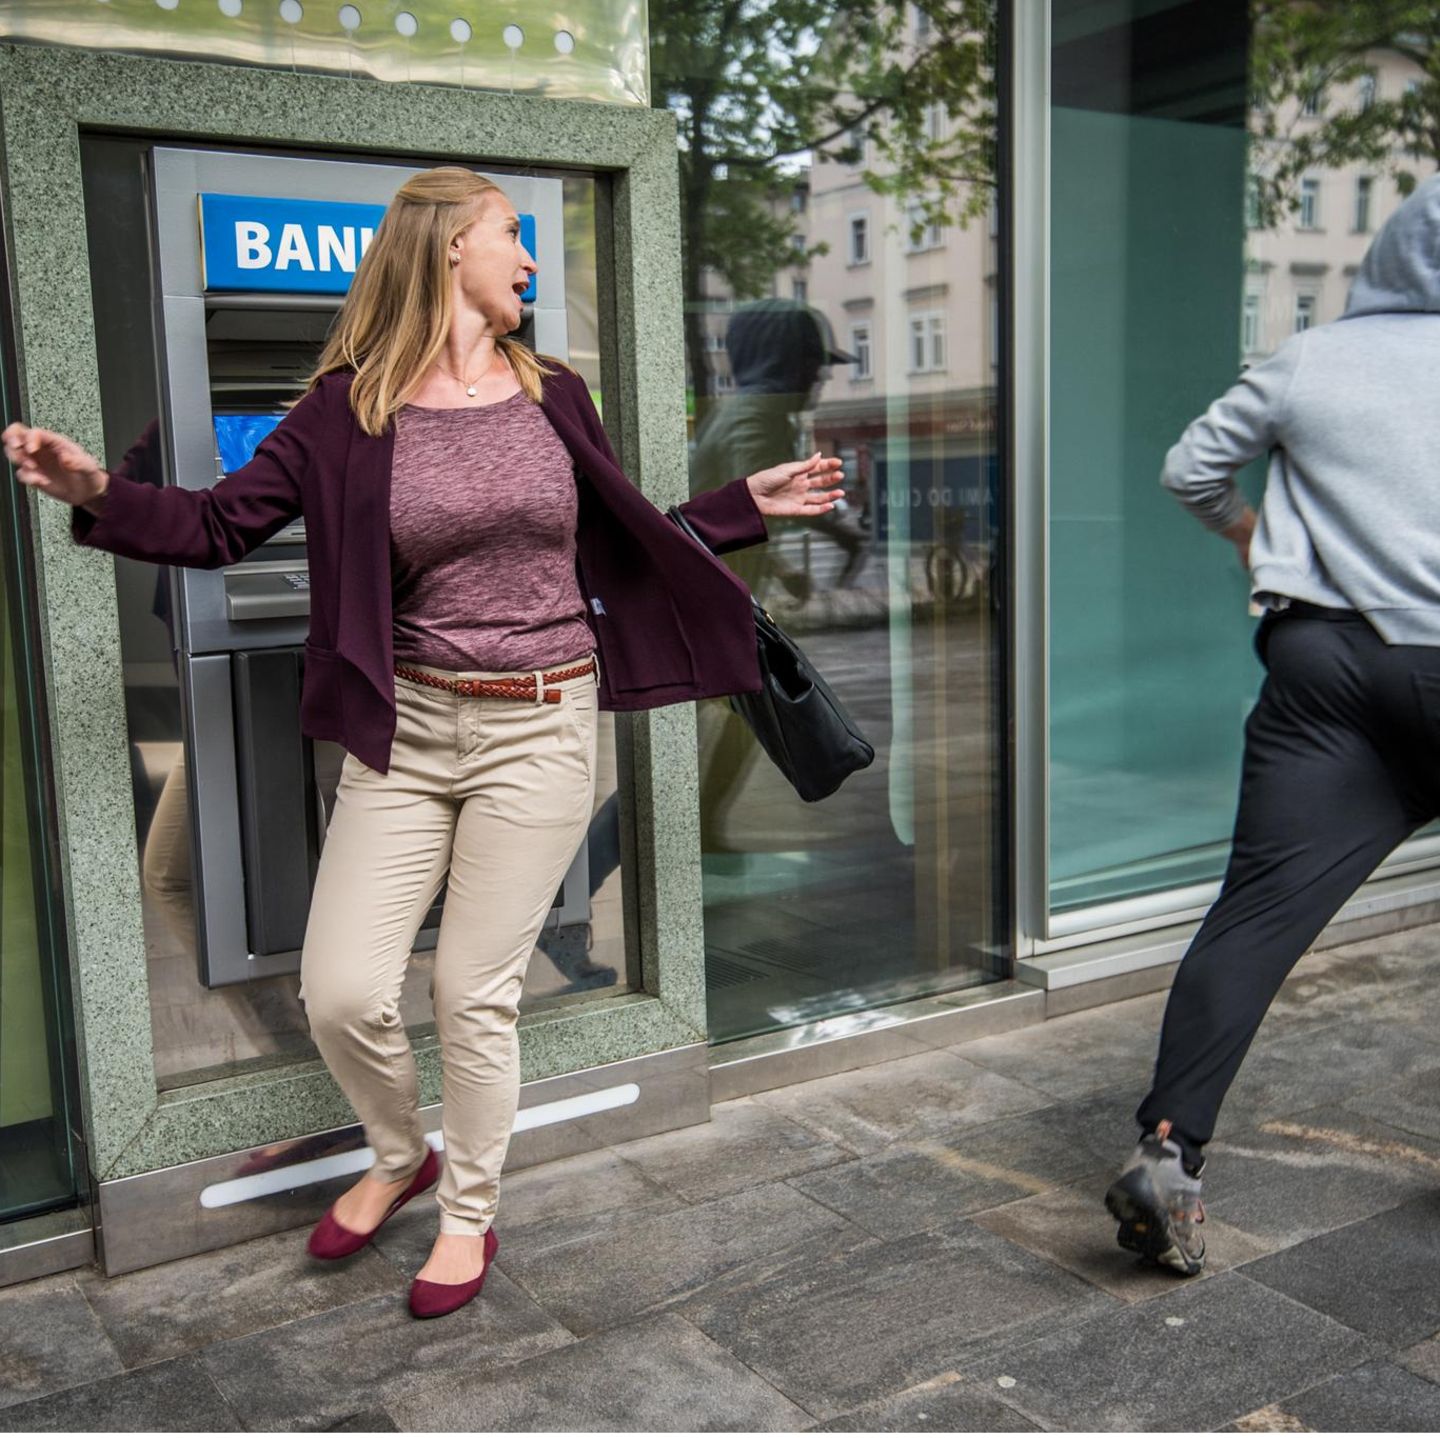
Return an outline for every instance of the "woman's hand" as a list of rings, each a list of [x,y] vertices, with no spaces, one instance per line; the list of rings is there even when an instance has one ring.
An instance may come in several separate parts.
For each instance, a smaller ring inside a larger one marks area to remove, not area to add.
[[[103,495],[108,484],[108,476],[97,460],[74,441],[53,432],[13,422],[0,435],[6,457],[15,468],[20,482],[65,503],[78,507],[93,503]]]
[[[746,483],[761,513],[768,516],[807,517],[823,514],[834,509],[836,501],[843,497],[843,488],[833,487],[840,476],[842,461],[838,458],[822,458],[818,452],[807,460],[784,463],[748,476]]]

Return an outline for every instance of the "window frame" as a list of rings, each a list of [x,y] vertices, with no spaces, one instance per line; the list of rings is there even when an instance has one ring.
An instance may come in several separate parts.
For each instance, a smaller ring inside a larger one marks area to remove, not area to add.
[[[873,256],[873,248],[871,241],[870,215],[868,210],[848,212],[846,218],[846,242],[847,268],[858,268],[871,264]],[[857,234],[857,224],[861,227],[858,232],[863,238],[863,255],[857,256],[856,238]]]
[[[856,357],[856,363],[849,367],[851,383],[868,381],[874,378],[873,351],[873,324],[871,320],[853,321],[849,326],[848,337],[850,350]]]

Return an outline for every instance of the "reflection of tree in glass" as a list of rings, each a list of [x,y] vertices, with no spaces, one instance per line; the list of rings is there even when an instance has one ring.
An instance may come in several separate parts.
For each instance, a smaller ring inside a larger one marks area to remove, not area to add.
[[[964,223],[984,213],[991,201],[995,166],[995,0],[926,0],[919,6],[894,0],[651,0],[650,15],[653,105],[672,110],[678,118],[684,233],[684,293],[691,302],[702,296],[704,271],[713,269],[740,299],[768,295],[776,272],[796,262],[791,215],[773,204],[779,185],[816,154],[853,165],[865,160],[864,180],[876,192],[900,197],[911,204],[908,219],[917,234],[931,223]],[[687,306],[686,347],[697,396],[708,394],[710,372],[699,313]]]
[[[1440,5],[1374,0],[1252,0],[1253,32],[1251,72],[1252,129],[1256,142],[1252,165],[1251,218],[1267,229],[1301,207],[1300,181],[1308,172],[1365,163],[1394,176],[1402,196],[1440,167]],[[1400,94],[1378,95],[1370,81],[1376,52],[1388,52],[1412,63],[1421,72]]]

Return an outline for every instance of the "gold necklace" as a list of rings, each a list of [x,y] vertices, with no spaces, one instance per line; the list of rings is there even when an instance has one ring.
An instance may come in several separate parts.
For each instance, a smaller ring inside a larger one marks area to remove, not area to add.
[[[490,359],[484,368],[474,381],[468,382],[448,369],[437,360],[433,363],[446,375],[465,387],[466,394],[470,397],[475,397],[477,392],[476,385],[487,376],[494,364],[498,353],[498,346],[492,353]]]

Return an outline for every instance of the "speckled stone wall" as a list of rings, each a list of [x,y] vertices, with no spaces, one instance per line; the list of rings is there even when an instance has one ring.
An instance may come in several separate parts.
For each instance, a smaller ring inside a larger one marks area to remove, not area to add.
[[[153,133],[157,139],[300,145],[314,149],[555,166],[613,172],[613,232],[604,248],[614,264],[615,332],[608,341],[607,390],[616,394],[622,458],[645,492],[664,505],[686,493],[677,162],[672,119],[654,111],[106,54],[0,45],[0,120],[17,305],[24,417],[69,434],[97,453],[103,448],[78,145],[80,129]],[[100,1180],[119,1178],[349,1122],[353,1116],[317,1060],[160,1094],[155,1084],[113,573],[109,557],[73,546],[62,506],[37,502],[45,673],[50,692],[68,928],[83,1065],[83,1100],[93,1171]],[[640,938],[646,991],[528,1016],[522,1026],[523,1078],[529,1081],[705,1039],[705,1006],[693,712],[687,707],[643,717],[634,724],[632,749],[637,802]],[[439,1101],[438,1055],[433,1046],[418,1053],[424,1103]]]

